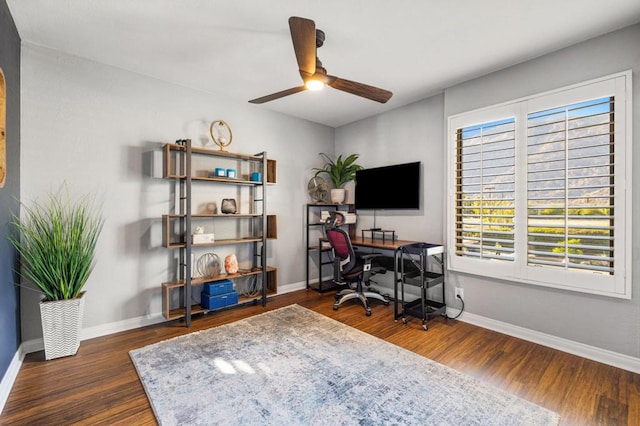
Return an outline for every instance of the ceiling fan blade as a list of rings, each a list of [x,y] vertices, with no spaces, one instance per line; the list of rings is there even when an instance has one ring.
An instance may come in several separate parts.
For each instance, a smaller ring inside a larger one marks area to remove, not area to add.
[[[392,92],[372,86],[344,79],[331,76],[326,76],[332,78],[336,79],[327,84],[336,89],[382,103],[386,103],[392,96]]]
[[[278,92],[258,98],[248,101],[251,103],[256,104],[260,104],[271,101],[290,95],[306,90],[306,87],[303,85]]]
[[[297,17],[290,17],[289,22],[290,30],[295,53],[299,68],[299,70],[310,74],[316,73],[316,30],[314,21],[308,19]]]

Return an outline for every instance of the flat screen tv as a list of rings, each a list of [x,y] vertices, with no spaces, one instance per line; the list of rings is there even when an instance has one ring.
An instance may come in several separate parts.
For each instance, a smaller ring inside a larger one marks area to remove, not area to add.
[[[373,210],[382,209],[420,209],[420,162],[412,162],[381,167],[358,170],[355,177],[355,207],[360,210],[367,209]]]

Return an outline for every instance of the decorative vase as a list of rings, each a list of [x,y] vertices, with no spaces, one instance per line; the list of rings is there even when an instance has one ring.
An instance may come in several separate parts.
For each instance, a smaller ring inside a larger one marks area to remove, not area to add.
[[[82,326],[84,303],[84,292],[82,292],[78,298],[55,301],[44,301],[40,303],[40,308],[45,354],[45,358],[48,360],[77,354],[80,342],[80,331]]]
[[[330,194],[330,198],[332,203],[338,204],[342,204],[344,202],[345,196],[345,189],[343,188],[339,188],[337,189],[331,189]]]
[[[234,274],[238,272],[238,267],[239,269],[237,258],[235,254],[230,254],[225,257],[224,267],[227,274]]]

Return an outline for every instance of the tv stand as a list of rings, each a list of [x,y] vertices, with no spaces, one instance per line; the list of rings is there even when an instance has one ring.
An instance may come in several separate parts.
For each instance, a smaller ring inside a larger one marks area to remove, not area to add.
[[[370,234],[370,239],[380,239],[380,234],[383,243],[388,239],[386,234],[391,234],[391,242],[396,241],[395,230],[384,230],[380,228],[371,228],[369,229],[365,229],[361,230],[362,239],[364,240],[365,236],[365,232]]]

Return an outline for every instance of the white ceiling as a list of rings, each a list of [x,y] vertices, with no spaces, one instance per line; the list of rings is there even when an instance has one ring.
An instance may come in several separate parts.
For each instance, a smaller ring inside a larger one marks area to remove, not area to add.
[[[455,84],[629,25],[640,21],[640,0],[628,0],[276,0],[6,0],[23,42],[44,46],[103,63],[242,102],[302,84],[297,68],[288,26],[289,16],[299,16],[311,19],[326,33],[326,42],[317,53],[330,74],[387,89],[395,94],[385,105],[328,88],[320,92],[303,92],[275,101],[250,107],[275,111],[335,127],[423,99]]]

